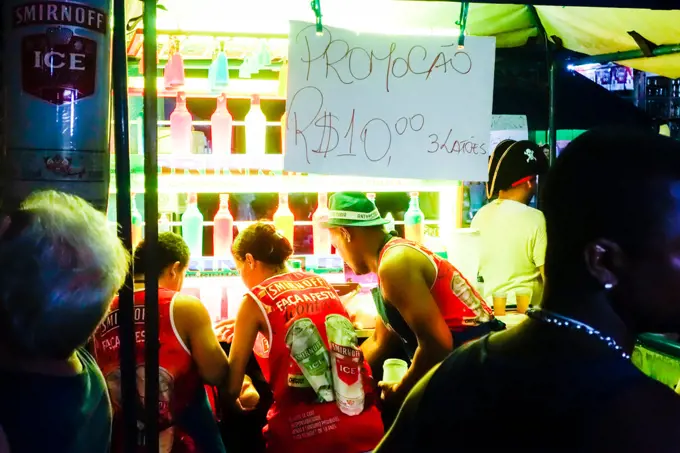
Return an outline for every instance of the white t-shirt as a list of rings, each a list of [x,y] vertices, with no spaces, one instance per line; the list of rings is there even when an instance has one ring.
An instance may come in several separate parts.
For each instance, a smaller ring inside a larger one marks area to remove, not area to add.
[[[481,246],[479,273],[484,278],[484,298],[490,302],[494,294],[510,294],[529,290],[532,294],[532,305],[538,305],[542,299],[543,285],[539,268],[544,265],[547,240],[545,221],[543,213],[522,203],[511,200],[495,200],[480,209],[472,220],[471,228],[479,230]]]

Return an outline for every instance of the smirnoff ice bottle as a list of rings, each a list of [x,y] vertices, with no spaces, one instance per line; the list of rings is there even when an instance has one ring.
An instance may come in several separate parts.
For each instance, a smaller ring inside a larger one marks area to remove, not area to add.
[[[286,334],[286,342],[291,356],[300,368],[304,376],[315,391],[321,402],[334,402],[334,395],[333,391],[329,356],[322,339],[314,323],[308,318],[300,318],[293,323]]]
[[[326,317],[325,323],[329,344],[335,397],[338,408],[346,415],[353,416],[360,414],[363,410],[365,397],[361,375],[361,369],[363,358],[361,351],[358,347],[358,339],[353,325],[344,315],[332,314]]]
[[[474,312],[476,318],[474,319],[479,323],[483,323],[491,320],[491,315],[483,308],[483,299],[474,292],[471,286],[460,273],[456,273],[453,277],[451,287],[453,291],[462,302]]]

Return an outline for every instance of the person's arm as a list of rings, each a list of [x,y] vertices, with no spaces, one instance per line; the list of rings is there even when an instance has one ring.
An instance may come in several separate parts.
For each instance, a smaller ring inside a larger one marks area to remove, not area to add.
[[[534,263],[540,272],[543,283],[545,283],[545,270],[544,272],[545,257],[547,245],[547,235],[545,219],[542,213],[539,213],[540,215],[537,222],[533,244],[532,258]]]
[[[8,441],[4,432],[4,431],[0,425],[0,453],[10,453],[10,449],[9,446]]]
[[[404,397],[422,377],[434,366],[443,360],[453,350],[453,341],[451,333],[430,291],[430,286],[426,280],[427,270],[433,269],[430,261],[421,253],[409,247],[396,247],[385,255],[378,271],[383,292],[387,300],[397,309],[416,337],[418,344],[411,366],[402,380],[392,391]]]
[[[381,317],[377,314],[376,319],[376,325],[372,336],[364,341],[361,346],[364,357],[370,365],[371,369],[375,370],[384,360],[397,343],[398,339],[394,333],[386,327]]]
[[[237,315],[229,358],[229,364],[230,372],[227,393],[231,399],[236,399],[241,392],[244,384],[245,371],[258,333],[264,330],[266,322],[263,314],[256,301],[246,294],[241,304]]]
[[[214,332],[208,311],[200,300],[190,296],[182,295],[177,295],[174,304],[173,316],[178,332],[187,345],[191,352],[192,357],[203,380],[210,385],[218,386],[224,383],[229,374],[229,362],[226,354],[220,345]]]
[[[419,381],[408,395],[400,410],[396,419],[382,441],[374,451],[374,453],[386,453],[409,452],[418,451],[418,446],[413,438],[414,428],[418,420],[417,415],[420,402],[431,378],[440,365],[436,365]]]

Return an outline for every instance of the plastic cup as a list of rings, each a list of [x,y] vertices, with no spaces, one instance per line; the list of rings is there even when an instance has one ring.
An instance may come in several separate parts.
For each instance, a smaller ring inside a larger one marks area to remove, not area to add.
[[[400,382],[408,370],[408,364],[404,360],[398,359],[386,359],[383,365],[383,382]]]
[[[506,314],[507,295],[504,293],[493,294],[493,300],[494,316],[505,316]]]
[[[517,312],[523,315],[527,311],[531,303],[532,296],[532,292],[529,290],[520,290],[515,293],[516,299]]]

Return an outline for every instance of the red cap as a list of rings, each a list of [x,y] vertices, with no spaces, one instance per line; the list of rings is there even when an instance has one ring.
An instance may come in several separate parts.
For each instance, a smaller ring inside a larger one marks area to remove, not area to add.
[[[253,94],[251,97],[251,104],[254,105],[259,105],[260,103],[260,96],[257,94]]]
[[[197,194],[195,193],[188,193],[188,202],[191,203],[197,203]]]

